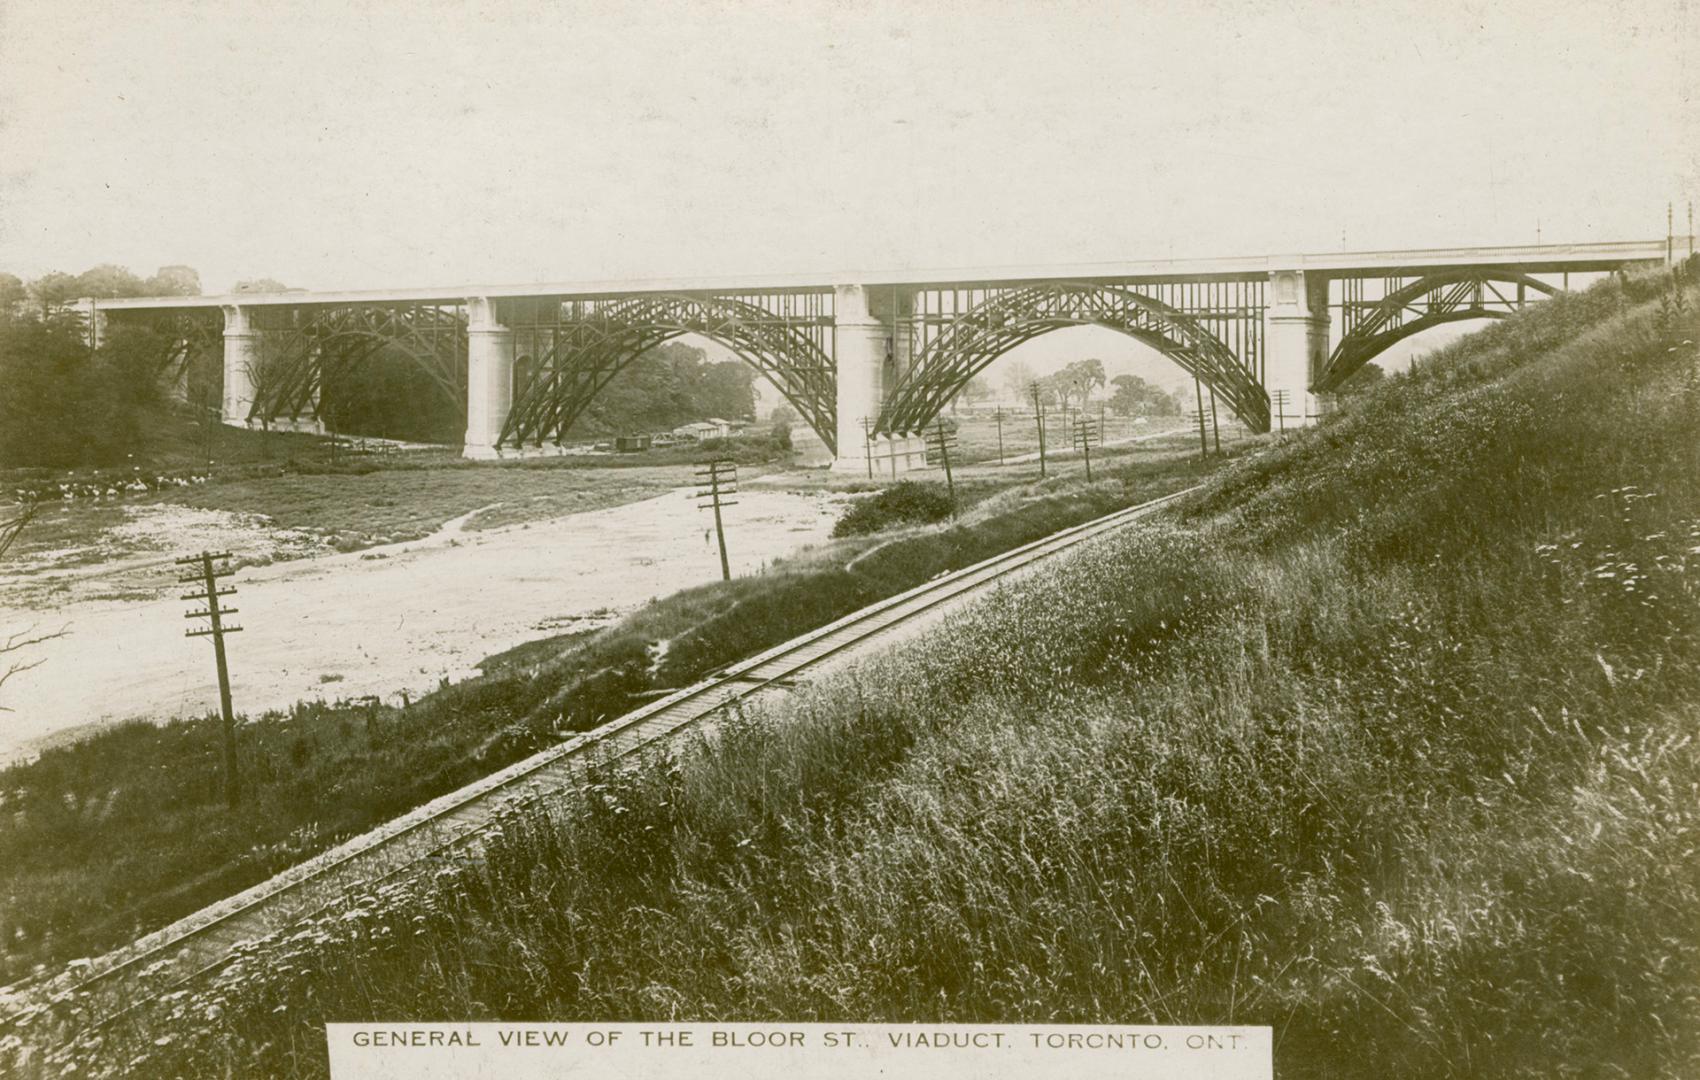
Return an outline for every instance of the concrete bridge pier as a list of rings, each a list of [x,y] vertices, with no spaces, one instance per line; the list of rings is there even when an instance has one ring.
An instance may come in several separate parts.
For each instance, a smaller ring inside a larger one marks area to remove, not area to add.
[[[468,317],[467,335],[468,347],[467,419],[463,457],[485,460],[501,457],[498,441],[512,407],[514,364],[514,332],[498,320],[494,301],[485,297],[470,297],[466,302]]]
[[[1327,361],[1329,332],[1328,279],[1318,274],[1308,276],[1303,270],[1275,270],[1270,273],[1269,300],[1265,317],[1264,348],[1264,385],[1270,397],[1271,431],[1315,424],[1326,405],[1309,389]]]
[[[897,364],[908,356],[907,324],[910,296],[896,291],[872,291],[861,285],[835,286],[834,329],[837,452],[832,468],[835,472],[891,477],[925,466],[924,442],[916,437],[878,435],[868,438],[868,425],[878,418],[888,389],[896,381]]]
[[[222,309],[224,316],[223,388],[221,404],[221,422],[233,426],[248,426],[248,420],[255,396],[255,373],[260,361],[260,332],[252,326],[250,309],[239,305],[224,305]]]
[[[832,467],[836,473],[866,470],[867,426],[877,417],[883,398],[883,372],[894,345],[893,328],[874,315],[868,290],[860,285],[835,286],[834,309],[834,353],[836,373],[836,458]]]

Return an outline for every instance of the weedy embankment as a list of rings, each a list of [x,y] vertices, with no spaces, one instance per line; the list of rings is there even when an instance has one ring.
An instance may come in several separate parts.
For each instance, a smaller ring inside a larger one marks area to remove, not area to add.
[[[838,541],[774,565],[765,573],[670,595],[603,629],[535,642],[485,663],[485,673],[400,706],[377,701],[311,702],[244,722],[237,731],[245,801],[235,812],[225,809],[220,792],[220,728],[216,717],[158,725],[140,721],[113,727],[0,774],[0,985],[21,978],[37,963],[62,962],[115,947],[233,893],[410,809],[723,666],[921,582],[1075,523],[1192,484],[1205,467],[1181,454],[1145,456],[1088,486],[1073,478],[1022,485],[981,500],[957,522]]]
[[[932,639],[633,775],[610,776],[579,798],[508,823],[486,864],[351,900],[345,912],[248,951],[215,985],[158,1005],[122,1029],[54,1052],[92,1075],[323,1075],[324,1019],[804,1019],[1261,1023],[1274,1026],[1278,1076],[1692,1076],[1699,1067],[1700,751],[1694,740],[1700,680],[1700,356],[1670,331],[1700,300],[1659,274],[1559,298],[1458,343],[1323,428],[1228,470],[1182,522],[1113,538],[991,598]]]

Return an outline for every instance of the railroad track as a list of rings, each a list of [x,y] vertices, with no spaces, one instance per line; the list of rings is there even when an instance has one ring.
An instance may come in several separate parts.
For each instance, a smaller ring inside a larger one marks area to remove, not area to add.
[[[800,675],[880,638],[923,615],[1046,558],[1117,529],[1195,491],[1194,487],[1086,522],[936,578],[729,667],[694,684],[474,782],[96,961],[71,982],[48,986],[49,996],[69,990],[84,997],[81,1013],[105,1022],[154,997],[218,970],[240,942],[260,938],[327,909],[350,892],[425,867],[472,845],[498,816],[581,783],[587,769],[618,763],[763,692],[795,686]],[[15,1012],[0,1022],[2,1031],[24,1013]]]

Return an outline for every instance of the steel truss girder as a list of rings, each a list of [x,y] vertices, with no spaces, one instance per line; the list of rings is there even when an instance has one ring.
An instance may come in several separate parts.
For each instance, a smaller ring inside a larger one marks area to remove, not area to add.
[[[830,448],[835,446],[836,384],[833,361],[809,331],[824,328],[824,319],[798,319],[731,297],[688,294],[662,294],[637,298],[564,304],[554,310],[557,320],[537,326],[514,326],[516,334],[548,334],[529,363],[535,367],[528,380],[517,380],[512,406],[497,445],[541,444],[546,438],[557,444],[607,383],[642,353],[684,334],[699,334],[723,345],[766,376]]]
[[[429,305],[351,305],[311,309],[285,310],[283,326],[261,326],[260,370],[254,372],[255,397],[247,419],[271,422],[284,416],[297,421],[305,410],[318,420],[321,392],[326,382],[345,376],[379,352],[390,348],[426,372],[445,400],[462,409],[466,400],[466,320],[460,308]]]
[[[1095,325],[1122,332],[1161,352],[1204,383],[1248,426],[1260,432],[1269,427],[1269,397],[1255,375],[1241,359],[1194,316],[1126,287],[1087,283],[1057,282],[996,293],[951,321],[916,357],[888,396],[874,429],[881,434],[909,434],[923,429],[973,377],[1010,349],[1042,334],[1065,327]]]
[[[1400,340],[1445,323],[1481,318],[1505,318],[1531,301],[1529,291],[1550,297],[1560,290],[1527,274],[1496,268],[1469,268],[1424,275],[1389,292],[1379,300],[1348,302],[1342,313],[1346,331],[1312,384],[1313,393],[1335,392],[1357,370]],[[1508,296],[1499,286],[1515,286],[1515,292]]]
[[[217,312],[207,313],[191,310],[174,313],[168,332],[172,341],[160,370],[162,375],[168,374],[174,379],[183,378],[197,357],[213,357],[220,361],[213,366],[221,369],[223,342],[222,319]]]
[[[222,356],[222,317],[216,309],[182,309],[156,312],[144,311],[120,311],[109,313],[107,318],[120,325],[145,329],[155,334],[163,346],[154,359],[154,374],[160,378],[181,379],[196,356]]]

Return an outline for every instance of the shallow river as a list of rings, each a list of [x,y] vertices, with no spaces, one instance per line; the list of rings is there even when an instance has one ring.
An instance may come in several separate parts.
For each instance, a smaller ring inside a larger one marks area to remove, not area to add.
[[[227,639],[236,710],[254,714],[305,699],[416,692],[473,674],[477,661],[524,642],[563,631],[598,626],[655,598],[721,576],[709,512],[699,511],[684,489],[641,502],[520,526],[465,533],[455,521],[430,538],[381,548],[241,569],[232,579],[242,632]],[[70,599],[53,611],[0,606],[0,631],[66,626],[68,635],[32,649],[26,658],[42,662],[6,682],[0,698],[0,764],[104,723],[135,717],[163,719],[217,710],[211,641],[183,636],[185,604],[172,586],[146,599]],[[753,574],[769,561],[825,539],[844,502],[843,496],[746,489],[726,514],[733,574]],[[169,580],[168,567],[160,566],[157,579]]]

